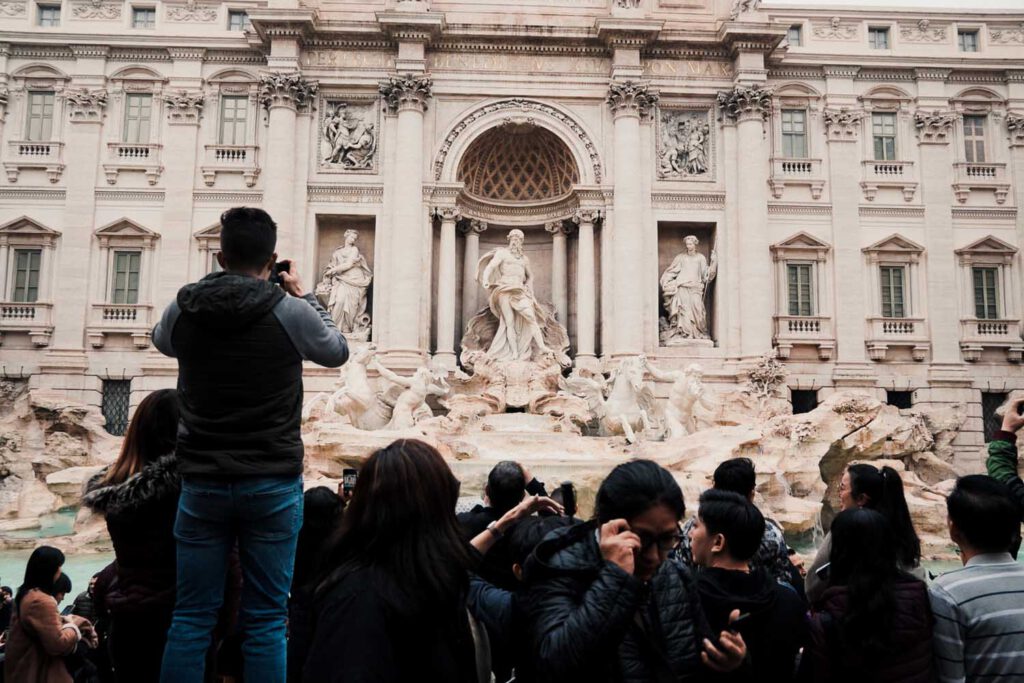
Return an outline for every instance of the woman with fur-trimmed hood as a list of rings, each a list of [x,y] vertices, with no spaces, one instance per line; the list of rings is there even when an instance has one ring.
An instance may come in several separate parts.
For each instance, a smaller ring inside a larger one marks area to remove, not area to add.
[[[159,390],[150,394],[139,404],[129,426],[117,461],[93,477],[87,484],[83,502],[89,508],[104,515],[116,556],[117,575],[106,597],[106,606],[111,615],[110,648],[118,682],[145,683],[158,681],[162,656],[175,602],[176,582],[176,544],[173,532],[181,486],[181,481],[174,452],[179,418],[178,396],[176,390]]]

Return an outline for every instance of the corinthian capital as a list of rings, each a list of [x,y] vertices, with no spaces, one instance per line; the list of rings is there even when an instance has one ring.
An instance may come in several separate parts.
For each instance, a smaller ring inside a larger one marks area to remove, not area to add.
[[[101,122],[103,111],[107,103],[108,92],[103,89],[92,90],[85,88],[67,90],[63,96],[68,104],[70,120],[74,122]]]
[[[772,90],[755,85],[750,86],[738,85],[731,90],[718,93],[717,102],[722,117],[734,121],[740,121],[755,118],[765,121],[770,117]]]
[[[1020,112],[1008,112],[1006,115],[1006,123],[1011,146],[1024,146],[1024,113]]]
[[[856,140],[858,136],[861,121],[865,115],[864,110],[852,110],[844,107],[837,109],[827,109],[822,112],[822,117],[826,127],[828,138],[833,141]]]
[[[298,110],[310,107],[319,87],[318,82],[305,79],[299,71],[287,73],[265,73],[260,75],[259,98],[263,107],[269,110],[275,107],[287,107]]]
[[[432,79],[425,75],[406,74],[401,76],[391,76],[379,84],[379,91],[392,114],[404,109],[410,109],[423,112],[427,107],[427,102],[432,95]]]
[[[959,113],[951,111],[929,111],[919,110],[914,113],[914,123],[921,143],[947,143],[952,126],[961,118]]]
[[[473,218],[462,225],[461,230],[464,234],[474,233],[479,234],[487,230],[488,228],[488,224],[480,219]]]
[[[599,223],[602,219],[602,214],[600,210],[596,209],[587,209],[581,208],[576,210],[572,218],[573,223],[578,225],[583,223],[592,224]]]
[[[649,90],[649,84],[631,81],[624,82],[612,82],[609,86],[609,93],[606,98],[606,102],[610,106],[613,116],[630,115],[644,117],[659,100],[659,94]]]

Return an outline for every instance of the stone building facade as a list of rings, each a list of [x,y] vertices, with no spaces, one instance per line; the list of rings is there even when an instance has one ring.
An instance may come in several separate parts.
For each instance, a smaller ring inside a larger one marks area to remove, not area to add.
[[[477,281],[477,260],[516,228],[523,231],[538,298],[551,302],[568,331],[577,367],[607,367],[618,358],[644,354],[666,368],[701,363],[707,382],[733,386],[754,360],[773,347],[787,365],[794,402],[805,405],[840,387],[863,387],[905,404],[966,403],[970,417],[957,445],[968,451],[983,442],[984,416],[1011,389],[1024,387],[1020,248],[1024,237],[1024,12],[855,10],[758,4],[757,0],[527,0],[511,5],[472,0],[231,0],[0,0],[0,373],[109,407],[173,382],[177,366],[150,347],[150,329],[178,287],[215,269],[219,213],[231,205],[263,206],[279,222],[279,256],[294,258],[311,290],[349,229],[371,273],[364,333],[393,369],[455,368],[465,322],[487,301]],[[690,235],[713,272],[703,285],[708,337],[672,338],[660,279]],[[310,367],[307,389],[329,388],[336,373]]]

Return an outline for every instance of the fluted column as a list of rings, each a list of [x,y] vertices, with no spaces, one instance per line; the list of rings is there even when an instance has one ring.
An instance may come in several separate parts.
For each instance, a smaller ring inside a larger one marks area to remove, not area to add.
[[[572,219],[578,227],[577,242],[576,306],[576,364],[578,368],[596,364],[595,345],[596,305],[596,287],[594,229],[595,222],[600,221],[600,213],[595,210],[578,210]]]
[[[641,173],[642,160],[640,128],[641,120],[657,102],[658,95],[648,90],[648,84],[626,81],[611,83],[607,100],[612,112],[614,124],[614,198],[611,236],[614,248],[614,257],[607,266],[613,270],[612,278],[613,288],[608,294],[613,297],[612,314],[613,320],[604,322],[613,325],[611,356],[639,355],[644,351],[644,288],[639,285],[644,279],[640,269],[644,261],[641,218],[644,201]]]
[[[437,319],[437,343],[435,357],[435,363],[440,367],[453,370],[456,366],[455,340],[456,328],[455,314],[456,284],[456,224],[461,214],[457,207],[439,207],[434,210],[434,215],[440,222],[440,238],[438,270]]]
[[[487,229],[488,224],[477,219],[472,219],[462,227],[465,237],[463,273],[462,325],[463,329],[479,309],[479,294],[480,286],[476,279],[476,272],[479,259],[479,235]]]
[[[299,110],[310,106],[318,89],[317,82],[305,79],[299,72],[284,73],[265,73],[260,76],[259,97],[262,105],[268,112],[268,136],[264,166],[265,185],[263,207],[278,224],[278,241],[277,250],[281,258],[298,258],[291,251],[294,245],[293,235],[303,227],[297,224],[294,212],[294,191],[296,136],[296,120]]]
[[[739,244],[739,272],[732,275],[740,281],[740,355],[744,358],[754,358],[771,349],[772,339],[772,328],[771,271],[767,222],[767,185],[764,179],[764,169],[769,168],[768,146],[765,141],[764,127],[771,111],[771,90],[758,87],[741,85],[718,95],[718,103],[722,117],[736,122],[738,158],[732,161],[737,165],[737,233],[735,237]]]
[[[552,235],[551,278],[551,297],[560,323],[564,326],[568,326],[568,284],[567,261],[566,233],[562,220],[548,222],[544,229]]]
[[[388,78],[380,84],[380,92],[390,110],[397,113],[396,138],[397,151],[394,183],[393,238],[391,242],[394,247],[388,256],[390,263],[390,302],[386,313],[387,331],[384,342],[384,351],[393,360],[418,365],[426,354],[424,330],[428,328],[428,310],[429,294],[423,287],[423,274],[428,271],[429,242],[423,202],[423,118],[431,94],[432,80],[427,76],[407,74]]]

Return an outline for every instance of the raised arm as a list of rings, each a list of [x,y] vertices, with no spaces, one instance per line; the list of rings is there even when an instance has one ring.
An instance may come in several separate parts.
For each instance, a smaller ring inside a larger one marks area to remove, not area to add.
[[[371,366],[373,369],[377,370],[381,377],[395,384],[408,388],[412,386],[411,378],[406,378],[398,375],[384,366],[378,361],[375,358]]]

